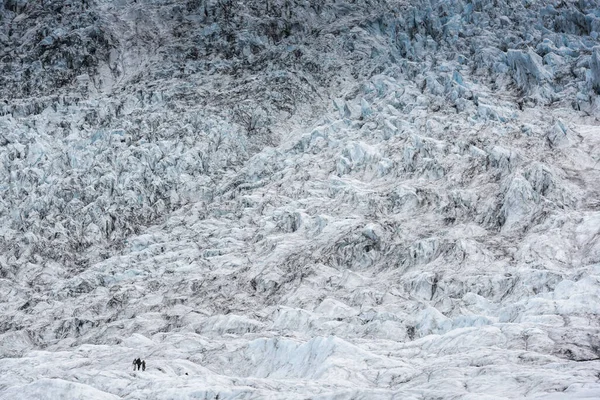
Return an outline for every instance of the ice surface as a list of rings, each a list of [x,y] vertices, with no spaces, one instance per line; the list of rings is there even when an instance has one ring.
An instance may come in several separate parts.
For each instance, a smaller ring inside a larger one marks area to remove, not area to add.
[[[595,1],[267,1],[57,1],[6,1],[0,10],[0,399],[425,399],[600,398],[600,45],[600,8]],[[148,361],[147,371],[133,371],[131,361],[138,356]]]

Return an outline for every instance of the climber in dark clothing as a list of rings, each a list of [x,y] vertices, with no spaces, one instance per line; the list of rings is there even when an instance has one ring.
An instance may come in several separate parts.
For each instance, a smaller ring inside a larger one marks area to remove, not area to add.
[[[140,358],[137,358],[133,360],[133,367],[135,372],[137,366],[137,371],[138,369],[139,371],[142,364],[142,362]]]
[[[145,371],[146,367],[146,364],[144,359],[141,363],[142,369],[142,371]]]

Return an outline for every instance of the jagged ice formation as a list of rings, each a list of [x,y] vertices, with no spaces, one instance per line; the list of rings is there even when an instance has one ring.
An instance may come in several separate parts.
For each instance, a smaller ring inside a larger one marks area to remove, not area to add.
[[[417,399],[600,398],[600,6],[593,0],[354,1],[104,0],[4,0],[0,12],[0,399]],[[131,359],[146,358],[148,371],[131,372]]]

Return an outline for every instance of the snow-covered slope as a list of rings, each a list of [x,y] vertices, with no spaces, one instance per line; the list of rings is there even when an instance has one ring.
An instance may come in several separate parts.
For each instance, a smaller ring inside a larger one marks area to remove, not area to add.
[[[600,6],[594,1],[250,1],[9,1],[1,3],[0,18],[0,399],[307,399],[500,399],[525,397],[551,399],[600,398]],[[134,357],[146,359],[148,371],[131,372]]]

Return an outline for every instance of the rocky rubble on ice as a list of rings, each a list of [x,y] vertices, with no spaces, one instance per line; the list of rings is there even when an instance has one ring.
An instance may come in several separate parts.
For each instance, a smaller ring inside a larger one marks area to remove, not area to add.
[[[293,1],[9,1],[0,6],[0,398],[81,399],[488,399],[529,398],[571,399],[600,397],[600,55],[600,8],[595,1]],[[146,358],[149,370],[132,372],[131,359]]]

